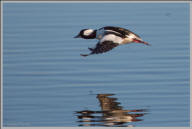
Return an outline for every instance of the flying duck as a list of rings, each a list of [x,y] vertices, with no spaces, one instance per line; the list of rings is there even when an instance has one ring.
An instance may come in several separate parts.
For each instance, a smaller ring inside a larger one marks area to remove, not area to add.
[[[109,26],[105,26],[107,27],[103,27],[97,30],[89,29],[84,29],[80,31],[78,35],[73,38],[93,39],[97,39],[100,41],[96,44],[95,48],[88,48],[91,52],[88,54],[81,54],[81,56],[88,56],[94,54],[98,54],[106,52],[111,50],[116,47],[120,45],[131,43],[141,43],[146,45],[150,45],[150,44],[144,41],[136,34],[127,29],[119,27]]]

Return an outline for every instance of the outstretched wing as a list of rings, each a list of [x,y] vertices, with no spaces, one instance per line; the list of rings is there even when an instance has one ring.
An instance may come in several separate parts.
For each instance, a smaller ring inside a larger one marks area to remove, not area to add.
[[[95,48],[90,48],[88,49],[92,52],[88,54],[81,54],[81,56],[86,56],[94,54],[98,54],[106,52],[111,50],[119,45],[119,43],[115,43],[112,41],[103,41],[101,44],[100,42],[98,43],[97,44]]]

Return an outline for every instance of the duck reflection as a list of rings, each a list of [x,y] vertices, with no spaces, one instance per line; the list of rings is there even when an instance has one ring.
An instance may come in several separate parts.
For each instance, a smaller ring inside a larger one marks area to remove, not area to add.
[[[98,93],[97,98],[99,101],[101,109],[101,111],[96,111],[88,110],[78,111],[76,112],[77,114],[78,119],[81,119],[77,122],[80,122],[79,126],[107,126],[122,127],[133,126],[127,124],[131,122],[141,121],[143,120],[138,118],[142,116],[146,113],[143,112],[147,111],[143,109],[133,110],[123,110],[123,108],[117,100],[117,98],[111,97],[115,94],[99,94]]]

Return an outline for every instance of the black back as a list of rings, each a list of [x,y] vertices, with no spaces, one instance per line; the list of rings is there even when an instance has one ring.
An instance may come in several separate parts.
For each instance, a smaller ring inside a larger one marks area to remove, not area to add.
[[[121,28],[119,27],[107,26],[102,28],[104,28],[104,30],[110,30],[115,31],[125,36],[126,35],[130,35],[128,34],[132,33],[139,37],[138,35],[127,29]]]

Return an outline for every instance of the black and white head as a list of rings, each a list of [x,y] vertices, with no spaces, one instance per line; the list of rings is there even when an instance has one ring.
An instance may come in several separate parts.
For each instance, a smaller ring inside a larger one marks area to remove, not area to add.
[[[81,38],[88,39],[92,39],[96,38],[96,30],[90,29],[84,29],[80,31],[78,35],[73,38]]]

